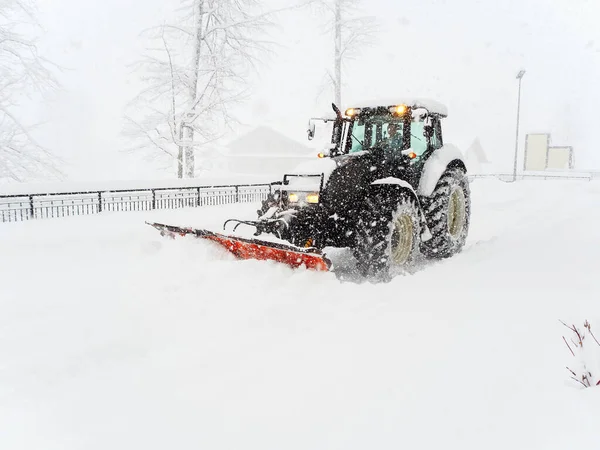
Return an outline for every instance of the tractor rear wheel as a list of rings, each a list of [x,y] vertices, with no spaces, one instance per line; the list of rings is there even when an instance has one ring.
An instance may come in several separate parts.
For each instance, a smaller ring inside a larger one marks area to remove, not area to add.
[[[431,196],[423,201],[426,220],[432,237],[428,241],[423,243],[421,247],[422,252],[429,257],[438,258],[446,258],[460,252],[464,246],[468,232],[470,220],[470,190],[467,176],[464,170],[460,168],[450,168],[445,171],[439,179]]]

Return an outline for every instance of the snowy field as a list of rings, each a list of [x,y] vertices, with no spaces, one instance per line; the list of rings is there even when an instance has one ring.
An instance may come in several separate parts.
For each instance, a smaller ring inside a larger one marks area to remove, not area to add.
[[[464,253],[383,285],[342,281],[335,274],[293,270],[276,262],[238,261],[211,242],[191,239],[168,240],[142,222],[149,220],[219,229],[224,217],[252,217],[256,204],[174,211],[125,213],[0,225],[0,449],[112,449],[251,449],[262,450],[369,449],[552,450],[600,448],[600,388],[580,389],[569,379],[565,367],[573,361],[561,338],[566,331],[558,319],[581,324],[586,318],[600,330],[600,183],[575,181],[526,181],[510,184],[489,179],[472,182],[473,208],[471,234]],[[333,262],[344,266],[344,252],[337,252]]]

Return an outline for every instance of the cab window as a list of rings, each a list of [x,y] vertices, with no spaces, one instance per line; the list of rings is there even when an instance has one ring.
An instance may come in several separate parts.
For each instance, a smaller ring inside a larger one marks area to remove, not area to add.
[[[420,121],[416,121],[411,123],[411,149],[417,156],[421,156],[427,149],[427,140],[424,134],[424,122]]]
[[[441,136],[441,127],[439,119],[436,119],[433,124],[434,132],[433,136],[431,138],[431,145],[433,149],[437,149],[441,148],[443,144]]]
[[[363,150],[363,145],[365,134],[365,124],[360,124],[357,122],[355,122],[352,127],[351,144],[350,153],[359,152]]]

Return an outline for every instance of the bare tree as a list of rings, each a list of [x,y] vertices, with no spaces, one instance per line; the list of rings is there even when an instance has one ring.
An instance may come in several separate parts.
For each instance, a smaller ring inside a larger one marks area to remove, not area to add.
[[[0,0],[0,179],[6,178],[21,182],[29,177],[50,175],[55,176],[62,175],[57,168],[57,159],[46,149],[36,141],[32,134],[32,126],[22,120],[21,99],[28,95],[42,96],[57,86],[47,61],[38,55],[35,37],[37,26],[33,13],[33,5],[27,0]]]
[[[150,29],[144,33],[150,43],[143,58],[135,64],[135,69],[141,73],[145,88],[130,104],[127,119],[126,134],[135,139],[132,149],[147,149],[149,144],[155,154],[161,154],[170,165],[176,160],[178,177],[194,177],[196,150],[205,147],[220,137],[234,119],[230,111],[231,106],[243,98],[247,90],[245,81],[250,70],[256,67],[259,57],[267,51],[269,43],[264,40],[265,30],[271,24],[270,16],[273,12],[260,11],[258,0],[182,0],[177,19],[173,22]]]
[[[317,0],[318,9],[327,12],[327,20],[330,25],[327,29],[333,37],[334,44],[333,53],[333,70],[328,71],[328,81],[332,84],[334,95],[334,102],[338,105],[342,105],[343,69],[346,61],[357,57],[360,53],[361,48],[371,43],[377,28],[377,23],[374,17],[362,14],[360,6],[361,0]]]

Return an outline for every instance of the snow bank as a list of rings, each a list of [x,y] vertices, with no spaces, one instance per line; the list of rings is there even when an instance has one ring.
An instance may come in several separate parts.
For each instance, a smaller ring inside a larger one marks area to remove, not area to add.
[[[597,250],[600,246],[600,183],[563,181],[503,183],[484,179],[472,182],[473,212],[471,233],[464,253],[383,285],[343,282],[333,274],[294,270],[273,262],[239,261],[212,243],[195,239],[165,239],[143,223],[144,219],[218,228],[225,217],[252,217],[257,205],[235,205],[219,208],[100,215],[0,225],[0,448],[5,449],[287,449],[534,449],[599,448],[600,389],[576,389],[563,368],[573,361],[561,338],[566,329],[557,321],[600,323]],[[347,255],[337,251],[334,263],[343,268]]]

